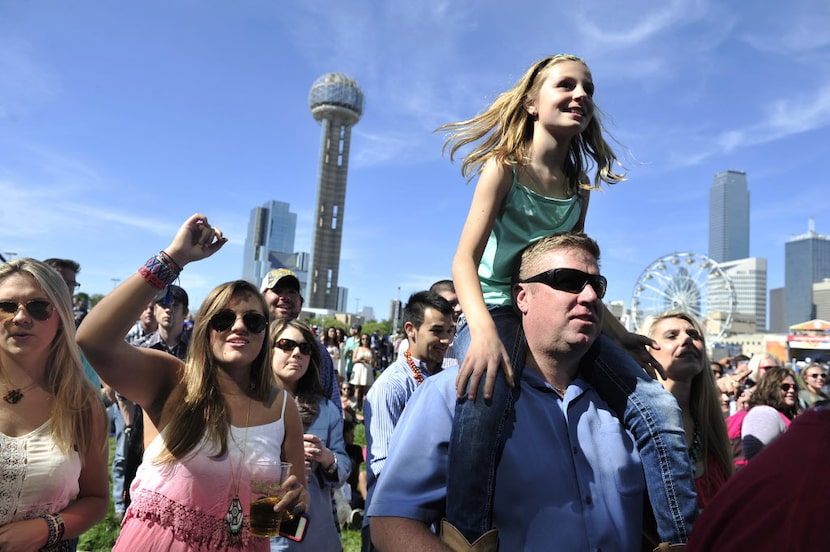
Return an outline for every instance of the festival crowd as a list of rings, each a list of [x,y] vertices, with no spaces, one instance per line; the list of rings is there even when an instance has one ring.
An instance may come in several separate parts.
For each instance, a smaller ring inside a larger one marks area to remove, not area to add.
[[[170,241],[92,308],[76,293],[80,265],[73,260],[17,258],[0,265],[0,551],[75,551],[80,537],[112,511],[120,525],[115,551],[292,550],[341,551],[345,529],[360,531],[362,551],[602,550],[606,551],[821,550],[825,546],[822,522],[830,515],[827,478],[820,475],[830,451],[827,366],[818,362],[785,363],[769,353],[709,360],[704,322],[688,311],[671,310],[649,317],[633,334],[602,303],[609,283],[600,269],[600,246],[584,232],[591,191],[626,180],[599,120],[591,72],[581,58],[562,54],[541,59],[479,116],[444,126],[450,158],[464,149],[463,176],[479,178],[451,267],[451,276],[411,295],[403,306],[400,335],[363,331],[362,325],[315,327],[301,321],[304,299],[298,275],[284,267],[271,270],[258,283],[239,280],[218,284],[194,312],[178,277],[186,266],[219,253],[229,239],[201,213],[187,218]],[[287,462],[274,501],[259,508],[258,464]],[[260,535],[260,518],[278,520],[276,534]],[[366,446],[355,443],[355,429],[363,426]],[[116,445],[109,469],[108,432]]]

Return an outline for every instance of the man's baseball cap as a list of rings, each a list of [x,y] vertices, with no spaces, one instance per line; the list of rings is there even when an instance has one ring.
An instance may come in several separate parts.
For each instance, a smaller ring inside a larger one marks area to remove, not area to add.
[[[186,308],[188,308],[189,302],[188,296],[184,289],[176,285],[170,284],[157,293],[153,300],[153,304],[160,304],[165,305],[170,304],[165,301],[169,293],[169,301],[174,301],[180,303]]]
[[[300,293],[300,283],[295,273],[290,270],[282,268],[271,270],[263,279],[260,291],[264,293],[267,289],[272,289],[276,287],[291,288]]]

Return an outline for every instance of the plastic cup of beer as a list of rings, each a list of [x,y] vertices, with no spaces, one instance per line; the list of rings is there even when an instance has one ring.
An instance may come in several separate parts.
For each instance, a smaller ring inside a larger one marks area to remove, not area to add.
[[[268,459],[260,458],[251,463],[251,490],[250,531],[251,535],[257,537],[273,537],[278,536],[282,514],[273,510],[275,506],[284,494],[282,485],[289,476],[292,464],[275,459]]]

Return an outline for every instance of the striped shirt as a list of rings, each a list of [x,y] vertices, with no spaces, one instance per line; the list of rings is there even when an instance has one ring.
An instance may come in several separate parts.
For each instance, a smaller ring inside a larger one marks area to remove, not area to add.
[[[366,508],[368,509],[377,479],[387,458],[388,447],[394,430],[407,402],[418,386],[411,369],[402,354],[399,359],[388,366],[370,388],[364,402],[364,421],[366,430],[367,450],[367,493]],[[427,369],[425,363],[413,358],[425,379],[431,375]],[[364,524],[368,524],[368,516],[364,519]]]

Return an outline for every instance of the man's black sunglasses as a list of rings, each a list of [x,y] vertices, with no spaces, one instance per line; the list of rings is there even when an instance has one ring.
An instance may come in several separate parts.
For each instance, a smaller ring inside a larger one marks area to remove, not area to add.
[[[607,287],[607,280],[604,276],[591,274],[576,269],[566,268],[559,268],[546,271],[521,281],[518,283],[542,283],[549,286],[554,289],[571,293],[579,294],[587,285],[591,285],[598,297],[602,299],[606,293]]]
[[[229,309],[218,311],[210,320],[210,326],[215,330],[220,332],[225,331],[231,328],[237,319],[237,313]],[[260,313],[249,312],[242,315],[242,320],[245,326],[251,333],[258,334],[264,331],[268,325],[268,319]]]
[[[0,312],[14,316],[22,308],[34,319],[38,321],[45,321],[50,318],[53,309],[51,303],[45,300],[31,300],[24,304],[11,301],[6,301],[0,302]]]

